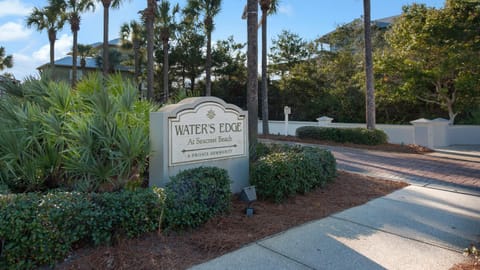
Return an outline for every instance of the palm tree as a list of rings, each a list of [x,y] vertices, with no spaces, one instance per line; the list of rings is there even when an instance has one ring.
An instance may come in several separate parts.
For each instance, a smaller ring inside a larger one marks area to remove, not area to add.
[[[147,99],[152,100],[153,98],[153,87],[154,77],[153,73],[154,63],[154,46],[153,48],[154,42],[154,31],[153,26],[155,18],[155,12],[157,7],[156,0],[147,0],[147,8],[142,12],[145,21],[147,34]]]
[[[5,52],[5,48],[4,47],[0,47],[0,70],[2,70],[6,68],[11,68],[13,65],[13,59],[12,55],[10,55],[6,56]]]
[[[269,118],[268,107],[268,96],[267,73],[267,18],[269,14],[275,14],[277,10],[279,4],[279,0],[260,0],[259,2],[262,12],[262,18],[261,22],[262,30],[262,81],[261,85],[262,101],[262,128],[263,134],[269,134],[269,126],[268,122]]]
[[[248,0],[247,5],[247,19],[248,41],[247,58],[248,56],[247,65],[248,70],[247,94],[247,99],[248,119],[249,139],[250,151],[255,151],[257,138],[258,122],[258,83],[257,79],[258,73],[258,39],[257,35],[258,5],[257,0]],[[256,152],[254,152],[250,156],[255,159]]]
[[[221,4],[222,0],[189,0],[186,10],[186,13],[192,15],[190,16],[197,17],[201,13],[203,13],[203,23],[206,35],[207,35],[207,48],[205,68],[206,78],[206,96],[211,96],[211,67],[212,63],[211,54],[211,44],[212,42],[211,37],[214,27],[213,18],[220,12],[221,8]]]
[[[363,0],[364,12],[364,25],[365,47],[365,61],[366,83],[366,115],[367,129],[375,129],[376,120],[375,113],[375,95],[373,82],[374,78],[373,73],[372,47],[371,38],[371,17],[370,0]]]
[[[59,5],[61,12],[66,15],[71,26],[71,30],[73,34],[73,41],[72,64],[72,87],[76,86],[77,76],[77,67],[78,45],[78,32],[80,29],[81,13],[91,10],[94,11],[95,7],[93,0],[50,0],[51,5],[55,3],[55,5]]]
[[[121,26],[120,35],[122,42],[122,47],[124,48],[133,49],[134,59],[134,73],[135,79],[140,87],[139,83],[141,74],[141,53],[140,51],[142,46],[145,45],[145,29],[141,24],[134,20],[129,23],[125,23]]]
[[[65,13],[60,12],[59,7],[51,4],[56,4],[51,2],[50,5],[41,9],[35,7],[32,12],[27,18],[26,21],[27,26],[30,27],[35,26],[38,31],[47,30],[50,47],[50,68],[54,68],[54,50],[57,33],[59,31],[62,29],[67,18],[66,19]]]
[[[80,57],[80,66],[81,68],[83,73],[85,73],[86,67],[86,58],[90,56],[93,56],[93,47],[90,45],[88,45],[78,44],[78,53]]]
[[[170,4],[168,0],[162,0],[159,7],[159,22],[161,34],[160,36],[162,41],[163,53],[163,76],[164,98],[165,103],[169,97],[169,82],[168,78],[169,66],[169,41],[171,34],[175,31],[176,25],[175,20],[175,16],[180,10],[178,3],[175,5],[170,14]]]
[[[108,74],[109,60],[109,52],[108,54],[109,46],[109,37],[108,33],[109,21],[109,13],[110,7],[113,8],[119,8],[121,3],[124,2],[121,0],[97,0],[97,1],[102,3],[104,9],[103,22],[104,20],[103,28],[104,26],[103,33],[103,64],[104,62],[103,69],[103,73],[105,76]]]
[[[109,56],[109,60],[107,68],[108,73],[107,74],[107,75],[113,73],[117,70],[123,59],[122,54],[119,50],[115,49],[112,49],[108,51]],[[106,64],[103,60],[103,52],[100,56],[100,53],[95,59],[96,64],[97,66],[102,68],[102,70],[104,69]]]

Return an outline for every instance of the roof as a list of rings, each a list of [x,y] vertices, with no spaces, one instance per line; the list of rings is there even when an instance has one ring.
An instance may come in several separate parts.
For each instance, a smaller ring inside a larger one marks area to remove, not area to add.
[[[398,18],[399,17],[397,14],[396,16],[392,16],[375,20],[373,22],[377,27],[382,28],[386,28],[392,24],[393,24],[394,20]]]
[[[120,47],[122,43],[120,38],[116,38],[116,39],[109,40],[109,46],[116,47]],[[103,42],[95,42],[97,43],[93,43],[89,45],[93,47],[94,48],[98,48],[103,46]]]
[[[71,56],[67,56],[62,58],[55,61],[53,65],[60,67],[72,67],[73,57]],[[97,66],[96,59],[92,57],[86,57],[85,60],[86,60],[86,64],[85,68],[90,69],[98,69],[101,67]],[[126,66],[120,65],[119,64],[116,68],[117,71],[132,71],[133,69],[134,68]],[[81,68],[80,62],[81,58],[77,56],[77,62],[76,64],[78,68]],[[45,64],[40,66],[36,69],[43,69],[43,68],[48,66],[50,64],[48,63]]]
[[[374,25],[379,28],[382,29],[389,27],[394,21],[396,19],[400,16],[398,15],[394,15],[396,16],[392,16],[379,19],[375,20],[372,20],[372,25]],[[323,40],[324,40],[337,31],[337,29],[335,29],[325,34],[318,39]],[[356,22],[359,19],[355,19],[354,21],[344,24],[346,25],[350,25]]]

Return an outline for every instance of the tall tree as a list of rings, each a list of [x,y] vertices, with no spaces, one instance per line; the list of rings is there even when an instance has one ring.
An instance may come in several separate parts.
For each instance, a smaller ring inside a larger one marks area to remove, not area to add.
[[[254,159],[256,155],[255,150],[257,142],[258,124],[258,33],[257,29],[258,13],[258,4],[257,0],[247,0],[247,35],[248,39],[247,52],[247,79],[247,98],[249,142],[251,155]]]
[[[109,12],[110,8],[119,8],[121,3],[124,1],[122,0],[97,0],[97,1],[102,3],[104,9],[103,20],[103,61],[104,63],[103,68],[103,72],[105,76],[108,74],[109,60],[109,52],[108,54],[109,46],[109,36],[108,32],[109,24]]]
[[[245,51],[246,43],[236,43],[233,36],[229,36],[227,40],[218,40],[216,44],[212,50],[212,73],[216,77],[225,79],[229,81],[234,80],[246,82],[246,70],[245,63],[247,59]]]
[[[479,35],[480,23],[480,2],[467,0],[447,0],[444,9],[429,8],[424,5],[416,4],[404,7],[402,14],[387,34],[387,40],[392,50],[385,51],[381,60],[385,80],[391,83],[396,90],[401,91],[403,95],[436,105],[447,112],[452,125],[458,114],[476,106],[480,103],[480,63],[479,59],[480,51]]]
[[[12,55],[6,55],[4,47],[0,47],[0,71],[6,68],[11,68],[13,65],[13,59]]]
[[[203,24],[207,38],[206,51],[205,76],[206,74],[206,88],[205,95],[210,97],[211,93],[211,64],[212,66],[211,50],[212,40],[211,35],[214,29],[213,18],[220,12],[221,8],[221,0],[189,0],[186,10],[186,13],[194,17],[198,17],[199,15],[203,14]]]
[[[372,53],[371,30],[371,14],[370,0],[363,0],[364,14],[364,28],[365,50],[365,63],[366,85],[366,119],[367,129],[375,129],[376,120],[375,113],[375,94],[374,87],[373,64]]]
[[[304,61],[308,58],[309,54],[308,42],[307,42],[297,34],[286,30],[283,30],[272,42],[271,52],[269,55],[272,61],[271,69],[274,73],[278,74],[282,77],[292,68],[297,64]]]
[[[125,23],[121,26],[120,35],[122,42],[122,48],[133,49],[134,63],[134,75],[136,80],[140,88],[141,66],[141,49],[145,44],[145,29],[141,24],[134,20],[129,23]]]
[[[183,22],[181,25],[181,34],[176,41],[176,45],[172,52],[172,57],[175,64],[176,73],[181,77],[181,85],[186,89],[186,79],[188,78],[190,82],[190,94],[193,95],[195,90],[196,82],[196,78],[200,76],[205,63],[205,59],[203,53],[203,49],[205,42],[205,36],[201,34],[198,28],[193,24]]]
[[[71,30],[73,35],[73,41],[72,64],[72,78],[71,83],[73,87],[76,85],[77,79],[77,68],[78,46],[78,32],[80,29],[81,13],[88,11],[94,11],[95,7],[93,0],[50,0],[50,5],[60,7],[60,11],[66,15],[71,26]]]
[[[147,8],[143,11],[143,15],[145,22],[146,26],[147,38],[147,99],[153,100],[154,68],[154,22],[156,15],[156,11],[157,7],[156,0],[147,0]]]
[[[177,26],[175,19],[176,14],[181,10],[178,4],[173,6],[172,10],[170,10],[170,2],[167,0],[162,0],[159,6],[159,16],[158,21],[160,28],[160,37],[162,41],[163,53],[163,77],[164,99],[165,103],[169,97],[169,82],[168,78],[169,68],[169,40],[172,34]]]
[[[41,9],[34,7],[31,14],[27,17],[26,22],[28,27],[35,26],[38,31],[47,30],[50,48],[50,68],[54,68],[54,58],[55,51],[54,51],[57,32],[62,29],[67,18],[66,19],[65,13],[59,11],[60,7],[59,5],[51,5],[56,3],[51,1],[50,5]]]
[[[279,0],[260,0],[259,2],[262,12],[262,18],[261,22],[262,32],[262,81],[261,85],[262,101],[262,130],[263,134],[269,134],[269,126],[268,122],[269,118],[268,101],[268,93],[267,70],[267,18],[269,14],[275,14],[277,10],[279,4]]]

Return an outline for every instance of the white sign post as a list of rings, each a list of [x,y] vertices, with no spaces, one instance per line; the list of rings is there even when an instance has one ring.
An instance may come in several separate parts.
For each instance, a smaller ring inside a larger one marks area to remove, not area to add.
[[[291,114],[291,108],[288,106],[284,106],[285,122],[285,128],[284,132],[285,136],[288,136],[288,122],[289,114]]]

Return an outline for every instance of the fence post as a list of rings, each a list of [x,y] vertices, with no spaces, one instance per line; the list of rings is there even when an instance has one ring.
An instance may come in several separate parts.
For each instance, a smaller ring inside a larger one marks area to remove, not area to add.
[[[330,126],[333,119],[334,118],[326,117],[328,116],[324,116],[320,117],[316,119],[318,122],[318,126],[322,127],[326,127]]]
[[[423,118],[421,118],[410,122],[414,127],[414,144],[415,144],[431,148],[433,148],[433,137],[431,125],[431,121],[427,119]]]

